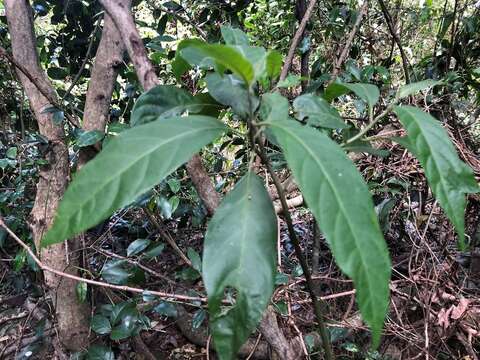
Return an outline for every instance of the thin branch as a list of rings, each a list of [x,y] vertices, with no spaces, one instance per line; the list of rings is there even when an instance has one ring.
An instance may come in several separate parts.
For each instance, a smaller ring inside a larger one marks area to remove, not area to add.
[[[6,59],[21,72],[27,77],[30,81],[49,102],[56,107],[65,111],[65,107],[61,105],[61,103],[57,101],[54,96],[52,96],[50,92],[41,85],[41,81],[33,76],[24,66],[16,61],[13,56],[8,53],[4,48],[0,46],[0,56]],[[73,126],[77,128],[79,127],[79,123],[71,115],[64,111],[65,115],[67,119],[71,124]]]
[[[285,220],[289,233],[290,239],[294,246],[295,252],[303,271],[306,281],[308,291],[313,304],[315,313],[319,328],[320,335],[322,339],[322,343],[325,351],[325,358],[328,360],[334,359],[334,357],[328,332],[322,313],[326,306],[321,299],[318,298],[314,291],[314,286],[308,265],[302,251],[300,244],[293,226],[293,222],[289,210],[285,195],[280,181],[273,169],[267,156],[266,151],[261,141],[257,141],[259,149],[258,154],[266,167],[277,189],[282,206]]]
[[[148,210],[144,208],[144,213],[146,214],[150,221],[159,232],[162,238],[164,238],[173,249],[179,256],[188,266],[192,267],[192,263],[188,257],[183,253],[169,233],[165,231],[162,225],[159,220],[155,217],[153,213]]]
[[[333,82],[337,76],[339,72],[341,67],[346,59],[349,53],[355,36],[360,27],[361,22],[368,8],[368,1],[365,1],[361,8],[359,12],[355,23],[352,29],[349,34],[346,42],[341,54],[335,63],[332,73],[330,82]]]
[[[0,216],[0,227],[4,228],[7,232],[28,254],[39,267],[41,269],[52,273],[58,276],[93,285],[124,291],[136,293],[143,293],[147,292],[152,295],[165,299],[173,299],[185,301],[199,302],[206,303],[208,299],[201,297],[196,297],[162,292],[132,287],[128,286],[116,285],[104,282],[84,278],[67,273],[54,269],[49,266],[44,264],[36,255],[27,244],[26,244],[5,224],[4,220]]]
[[[91,53],[93,46],[96,34],[100,26],[101,20],[102,20],[102,16],[100,16],[98,20],[92,33],[92,36],[89,43],[86,54],[82,63],[79,70],[73,80],[71,84],[61,99],[62,101],[66,99],[66,98],[70,93],[73,89],[79,80],[85,68]]]
[[[410,83],[409,69],[408,60],[405,52],[402,45],[399,37],[396,31],[390,14],[383,0],[378,0],[383,14],[387,23],[390,32],[400,51],[400,53],[402,60],[402,64],[405,76],[405,80],[407,84]]]
[[[295,53],[297,47],[300,41],[305,30],[307,24],[313,14],[313,10],[318,0],[310,0],[309,5],[301,22],[293,38],[284,64],[280,76],[279,81],[285,80],[290,69]]]

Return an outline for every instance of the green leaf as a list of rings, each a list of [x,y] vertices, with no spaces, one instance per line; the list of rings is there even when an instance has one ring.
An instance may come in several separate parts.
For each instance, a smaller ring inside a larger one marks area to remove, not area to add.
[[[170,202],[163,196],[159,196],[161,197],[158,197],[156,202],[161,214],[164,219],[170,219],[172,215],[172,206]]]
[[[172,178],[167,181],[167,182],[170,189],[173,193],[177,193],[180,191],[181,185],[180,181],[179,180],[175,178]]]
[[[187,250],[187,255],[190,260],[192,263],[192,267],[196,270],[200,272],[201,272],[202,262],[200,256],[193,248],[189,247]]]
[[[268,93],[262,96],[262,102],[260,107],[259,114],[263,121],[270,122],[275,121],[281,119],[287,119],[289,115],[289,103],[287,99],[278,93]]]
[[[190,113],[197,113],[201,111],[203,107],[190,93],[182,89],[172,85],[159,85],[144,93],[137,100],[133,108],[130,122],[132,126],[143,124],[156,120],[181,115],[187,111]]]
[[[88,286],[87,288],[87,283],[83,282],[79,282],[76,287],[76,295],[78,300],[83,303],[86,299],[87,293]]]
[[[68,75],[68,71],[67,70],[63,68],[52,67],[47,69],[47,73],[49,77],[55,80],[63,80]]]
[[[431,79],[421,81],[417,82],[408,84],[401,87],[398,91],[396,97],[397,99],[401,99],[423,90],[427,88],[432,87],[441,83],[440,81],[436,81]]]
[[[249,45],[249,40],[246,34],[241,30],[237,28],[233,28],[228,26],[221,26],[221,33],[224,40],[226,44],[231,45]]]
[[[102,278],[109,283],[116,284],[126,284],[132,275],[129,271],[125,269],[126,260],[113,260],[105,263],[101,271]]]
[[[215,346],[221,359],[233,359],[238,350],[258,324],[273,292],[275,279],[276,265],[277,220],[272,203],[261,178],[250,172],[238,182],[233,190],[225,197],[209,224],[205,239],[203,257],[203,277],[208,296],[210,320]],[[236,292],[236,304],[227,310],[221,308],[225,290],[234,288]]]
[[[174,318],[177,317],[177,310],[175,304],[168,302],[164,301],[160,301],[158,305],[157,304],[153,310],[153,311],[161,315]]]
[[[147,239],[138,239],[129,244],[129,245],[127,249],[127,255],[128,257],[136,255],[140,253],[144,250],[150,245],[151,241]]]
[[[267,53],[266,62],[266,71],[269,78],[273,80],[277,78],[280,74],[281,73],[282,61],[282,57],[280,53],[278,51],[272,50]]]
[[[284,121],[271,122],[270,127],[284,151],[284,155],[305,198],[329,244],[338,265],[342,271],[354,281],[357,292],[357,301],[364,320],[369,324],[372,329],[374,344],[378,344],[389,301],[389,283],[391,266],[387,248],[380,229],[369,190],[357,169],[338,144],[319,131],[300,125],[294,121]]]
[[[300,121],[308,117],[308,124],[328,128],[338,129],[347,127],[340,116],[337,110],[333,107],[324,99],[313,94],[306,94],[298,97],[293,101],[293,106]]]
[[[466,202],[465,194],[479,192],[480,188],[474,177],[472,169],[460,160],[452,143],[446,131],[435,118],[419,109],[411,106],[396,106],[394,110],[408,134],[410,149],[422,165],[429,184],[435,197],[455,227],[459,237],[459,245],[463,250],[465,235],[464,215]]]
[[[349,89],[348,89],[341,84],[340,83],[336,83],[334,82],[327,86],[323,95],[323,98],[329,103],[336,98],[337,98],[349,92]]]
[[[206,311],[202,309],[200,309],[196,311],[192,319],[192,329],[196,329],[200,328],[200,327],[206,318]]]
[[[302,77],[297,75],[290,74],[283,80],[278,82],[277,85],[278,88],[288,88],[297,86],[301,83],[302,79]]]
[[[214,118],[202,116],[191,116],[187,117],[174,117],[156,121],[127,130],[111,140],[101,153],[83,167],[72,181],[60,204],[54,224],[43,240],[43,246],[60,242],[90,228],[111,215],[114,211],[127,205],[158,183],[185,162],[194,154],[204,146],[216,138],[225,130],[225,126]]]
[[[145,257],[145,258],[150,259],[154,258],[162,253],[165,247],[165,244],[161,243],[157,245],[152,247],[152,246],[149,247],[151,248],[142,255]]]
[[[337,84],[353,92],[360,98],[368,104],[370,111],[372,111],[375,104],[378,102],[380,94],[377,86],[371,84],[359,83],[344,83],[340,84]]]
[[[90,326],[93,331],[100,335],[102,335],[107,334],[111,332],[111,325],[109,319],[103,316],[99,315],[96,315],[92,318]]]
[[[92,345],[88,350],[87,356],[87,360],[115,360],[114,354],[110,348],[104,346],[96,345]]]
[[[248,117],[250,104],[248,97],[248,90],[242,81],[232,75],[226,75],[222,76],[217,73],[211,73],[206,76],[207,87],[211,96],[220,103],[231,107],[233,111],[241,117],[244,118]],[[252,94],[251,97],[253,112],[258,106],[258,98]]]
[[[251,63],[235,48],[231,46],[218,44],[208,44],[199,40],[192,39],[182,41],[182,48],[180,51],[182,57],[192,65],[199,65],[204,61],[210,59],[230,70],[244,80],[247,85],[251,85],[254,79],[255,75],[254,69]]]
[[[94,130],[92,131],[82,131],[78,137],[76,138],[76,142],[77,146],[82,147],[90,146],[95,144],[103,139],[105,135],[103,131]]]
[[[17,147],[11,147],[7,149],[6,154],[7,158],[14,159],[12,160],[16,159],[18,152],[18,151]]]

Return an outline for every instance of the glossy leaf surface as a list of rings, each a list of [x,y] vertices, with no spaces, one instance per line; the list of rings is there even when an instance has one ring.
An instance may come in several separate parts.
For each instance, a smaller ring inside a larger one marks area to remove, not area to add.
[[[306,118],[309,125],[321,126],[321,127],[337,129],[338,128],[343,128],[347,127],[340,116],[337,110],[333,107],[324,99],[313,94],[308,94],[297,97],[293,103],[293,106],[300,121]]]
[[[363,318],[372,328],[374,343],[378,342],[388,306],[389,298],[390,261],[386,245],[378,223],[370,193],[362,177],[354,165],[341,148],[327,136],[314,129],[300,125],[294,121],[284,120],[270,123],[271,129],[284,151],[284,155],[305,198],[329,244],[338,265],[345,274],[353,279],[357,292],[357,300]]]
[[[210,315],[210,321],[214,342],[221,359],[234,359],[238,350],[258,324],[273,292],[275,279],[276,265],[277,220],[271,200],[261,178],[253,173],[249,173],[237,183],[235,187],[224,199],[209,224],[205,239],[203,258],[203,277],[208,296]],[[236,304],[227,310],[221,307],[226,289],[235,289]]]
[[[194,154],[221,134],[225,129],[224,125],[214,118],[202,116],[191,116],[187,117],[174,117],[156,121],[127,130],[111,140],[102,152],[84,166],[69,186],[60,204],[54,224],[41,243],[47,245],[62,241],[97,224],[108,217],[116,210],[127,205],[158,183],[184,163]]]
[[[186,111],[190,113],[196,113],[202,110],[202,104],[192,95],[186,91],[173,85],[159,85],[142,94],[136,102],[132,111],[131,121],[131,125],[135,126],[153,121],[159,118],[166,118],[180,115]]]

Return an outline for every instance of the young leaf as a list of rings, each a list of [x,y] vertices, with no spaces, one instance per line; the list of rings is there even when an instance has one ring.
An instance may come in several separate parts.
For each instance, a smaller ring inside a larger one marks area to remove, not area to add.
[[[270,79],[275,79],[279,76],[281,72],[282,62],[282,57],[281,55],[278,51],[272,50],[267,53],[266,64],[266,72]]]
[[[225,130],[225,126],[214,118],[196,115],[187,117],[175,117],[163,119],[139,126],[123,132],[111,140],[101,153],[86,165],[82,169],[73,180],[61,201],[54,224],[43,240],[43,246],[60,242],[97,224],[108,217],[116,210],[127,205],[159,182],[175,170],[199,150],[217,137]]]
[[[284,155],[305,198],[329,244],[338,265],[345,274],[353,279],[357,290],[357,299],[362,316],[372,329],[374,344],[378,343],[389,300],[390,261],[386,245],[381,232],[369,191],[358,170],[340,147],[328,137],[317,130],[299,125],[294,121],[283,120],[270,123],[271,129],[284,151]]]
[[[337,110],[330,105],[327,101],[322,98],[312,94],[305,94],[297,97],[293,103],[293,106],[300,121],[308,117],[308,124],[328,128],[338,129],[347,127],[340,116]]]
[[[193,65],[198,65],[206,60],[211,59],[222,66],[230,70],[244,80],[248,86],[252,83],[255,74],[252,65],[238,50],[231,46],[218,44],[208,44],[199,40],[192,39],[182,41],[182,48],[180,51],[181,56],[188,62]]]
[[[237,28],[233,28],[228,26],[221,26],[221,30],[222,36],[226,44],[231,45],[249,45],[249,40],[246,34],[241,30]]]
[[[234,188],[224,199],[209,224],[205,239],[203,257],[203,277],[208,295],[211,325],[214,342],[220,359],[234,359],[238,350],[258,324],[273,292],[276,272],[276,253],[277,221],[272,203],[261,179],[251,171],[241,179]],[[236,304],[226,312],[222,307],[222,301],[226,288],[236,289]]]
[[[248,95],[248,90],[240,79],[232,75],[226,75],[222,76],[217,73],[211,73],[206,76],[206,81],[209,92],[214,99],[220,103],[231,107],[233,111],[241,117],[244,118],[249,114],[249,107],[250,105]],[[253,112],[258,106],[258,98],[251,94],[252,108]]]
[[[182,89],[172,85],[159,85],[142,94],[136,102],[133,108],[130,122],[132,126],[135,126],[153,121],[159,118],[166,118],[180,115],[186,111],[190,113],[197,113],[202,109],[202,105],[195,99],[193,95]]]
[[[397,95],[396,94],[397,99],[401,99],[411,95],[417,92],[433,86],[437,85],[441,82],[430,79],[426,79],[428,80],[425,80],[405,85],[398,90]]]
[[[436,119],[417,108],[409,106],[398,106],[393,109],[408,132],[409,148],[418,159],[424,170],[429,184],[435,197],[455,227],[458,234],[460,247],[464,248],[465,231],[464,216],[466,202],[465,194],[479,192],[480,188],[475,180],[472,169],[459,159],[454,146],[450,140],[447,133]]]

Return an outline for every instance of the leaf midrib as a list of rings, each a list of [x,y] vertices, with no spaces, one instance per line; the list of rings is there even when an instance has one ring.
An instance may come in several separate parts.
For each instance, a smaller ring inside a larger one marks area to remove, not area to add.
[[[361,262],[364,268],[366,269],[366,263],[363,254],[358,249],[360,249],[357,238],[354,231],[352,231],[353,227],[348,216],[345,216],[346,213],[344,205],[341,199],[338,195],[338,192],[334,186],[332,186],[332,180],[329,175],[324,169],[323,165],[315,158],[314,154],[306,144],[297,135],[292,132],[288,132],[284,127],[278,126],[278,122],[276,123],[271,123],[271,125],[276,126],[282,129],[282,130],[293,138],[297,140],[299,144],[303,146],[314,161],[321,169],[324,174],[327,181],[330,187],[334,192],[342,211],[344,217],[354,240],[355,245],[360,256]],[[369,286],[370,294],[376,293],[372,290],[372,281],[368,281]],[[368,272],[364,270],[364,274],[368,274]],[[350,276],[355,277],[355,273]]]
[[[214,126],[208,128],[196,129],[190,131],[184,132],[176,136],[171,137],[164,142],[155,147],[151,150],[145,153],[141,157],[137,157],[135,161],[130,162],[128,166],[124,166],[121,171],[114,172],[114,176],[109,177],[107,182],[106,180],[103,185],[96,189],[98,190],[91,192],[92,196],[88,197],[86,201],[82,202],[79,207],[82,208],[94,198],[99,193],[104,189],[106,185],[111,183],[116,178],[123,175],[126,172],[135,164],[140,162],[147,156],[156,151],[161,147],[170,143],[178,139],[186,136],[196,132],[201,132],[216,129],[220,129],[220,127],[212,127]],[[120,139],[117,141],[124,140]]]

